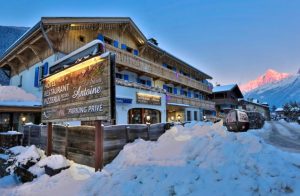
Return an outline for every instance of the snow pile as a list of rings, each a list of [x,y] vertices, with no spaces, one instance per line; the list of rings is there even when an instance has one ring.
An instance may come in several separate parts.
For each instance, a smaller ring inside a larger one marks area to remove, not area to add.
[[[213,125],[195,125],[189,128],[185,128],[178,126],[173,128],[160,137],[158,142],[152,142],[140,140],[136,140],[133,144],[128,144],[115,160],[111,164],[106,166],[102,172],[92,176],[81,192],[82,195],[103,193],[103,195],[129,195],[132,193],[139,195],[233,195],[254,195],[252,194],[262,195],[292,193],[300,193],[300,156],[297,154],[292,154],[281,151],[263,142],[260,137],[256,136],[253,132],[245,133],[230,133],[226,131],[224,127],[219,124]]]
[[[16,157],[16,165],[23,165],[27,164],[28,161],[30,161],[34,163],[38,162],[41,158],[41,157],[45,156],[43,151],[39,149],[37,149],[35,145],[33,145],[29,147],[24,151],[17,156]]]
[[[43,167],[47,165],[49,167],[53,169],[57,169],[64,168],[70,166],[70,163],[64,156],[60,155],[53,155],[48,157],[47,157],[43,159],[37,163],[38,166]]]
[[[9,151],[16,155],[20,154],[26,151],[29,147],[17,146],[10,148]]]
[[[52,177],[42,174],[32,182],[12,188],[1,186],[2,180],[0,178],[0,192],[4,195],[51,195],[55,194],[66,195],[190,195],[280,195],[285,194],[300,195],[300,154],[295,154],[283,151],[265,143],[259,135],[263,132],[270,131],[271,126],[267,124],[263,129],[256,132],[252,130],[245,133],[230,133],[220,124],[198,123],[191,123],[186,127],[178,126],[174,127],[159,138],[157,142],[146,141],[139,139],[133,143],[127,144],[114,161],[105,167],[102,172],[93,173],[93,169],[70,162],[70,168]],[[65,159],[50,157],[40,161],[37,165],[44,160],[47,164],[59,159],[63,163]],[[10,180],[7,184],[13,184]]]
[[[28,93],[22,89],[18,87],[14,86],[0,86],[0,105],[9,105],[26,106],[30,106],[41,105],[41,102],[37,97],[32,94]]]

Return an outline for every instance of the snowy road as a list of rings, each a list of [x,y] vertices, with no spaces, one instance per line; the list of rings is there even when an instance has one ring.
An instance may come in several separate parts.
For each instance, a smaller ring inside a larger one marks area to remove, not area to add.
[[[272,121],[270,122],[269,122],[271,126],[271,131],[264,135],[263,136],[266,141],[267,142],[273,145],[289,151],[298,152],[300,153],[300,126],[299,126],[278,121]]]

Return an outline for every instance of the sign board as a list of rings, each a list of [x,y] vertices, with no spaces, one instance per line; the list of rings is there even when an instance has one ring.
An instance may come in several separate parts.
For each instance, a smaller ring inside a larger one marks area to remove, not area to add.
[[[76,121],[108,120],[114,119],[115,90],[114,81],[114,67],[110,54],[107,58],[102,58],[99,56],[89,58],[74,65],[62,71],[49,76],[43,80],[43,97],[42,118],[42,122],[53,122]]]
[[[140,104],[158,105],[161,105],[161,96],[148,94],[142,93],[137,93],[136,96],[136,102]]]

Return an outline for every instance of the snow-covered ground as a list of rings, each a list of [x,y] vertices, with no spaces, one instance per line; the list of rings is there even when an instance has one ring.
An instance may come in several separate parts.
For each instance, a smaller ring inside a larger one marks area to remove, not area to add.
[[[229,133],[220,123],[216,124],[202,123],[197,124],[193,123],[186,127],[178,126],[174,127],[159,138],[157,142],[146,141],[139,139],[133,143],[126,145],[114,161],[99,172],[94,173],[92,168],[69,162],[70,168],[53,177],[42,173],[31,183],[19,184],[11,175],[0,179],[0,195],[130,195],[281,195],[285,194],[294,195],[300,195],[300,154],[284,151],[266,143],[260,135],[265,132],[269,132],[272,126],[268,124],[261,130],[254,130],[244,133]],[[19,152],[25,153],[29,150],[19,148]],[[54,159],[50,157],[49,161]]]

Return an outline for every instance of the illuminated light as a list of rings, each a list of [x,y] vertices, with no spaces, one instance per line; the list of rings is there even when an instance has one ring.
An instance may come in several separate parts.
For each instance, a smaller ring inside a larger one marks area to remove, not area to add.
[[[24,122],[26,121],[26,117],[22,117],[21,121],[22,119],[22,122]]]
[[[177,118],[178,121],[182,120],[181,119],[181,115],[178,115]]]
[[[171,116],[171,121],[174,121],[174,116]]]
[[[72,24],[69,26],[73,27],[80,26],[77,24]]]
[[[147,122],[148,120],[149,122],[151,118],[148,114],[146,117]]]
[[[94,57],[83,62],[68,68],[62,71],[52,75],[44,79],[47,81],[52,81],[57,79],[58,78],[68,74],[79,70],[84,68],[95,64],[103,61],[104,59],[98,56],[96,57]]]
[[[147,94],[143,93],[136,93],[140,96],[151,97],[160,98],[160,96],[156,95]]]

